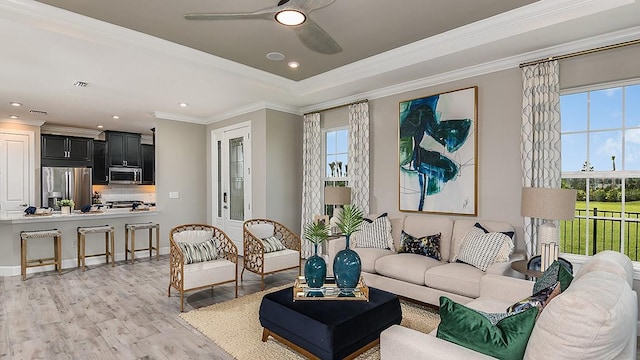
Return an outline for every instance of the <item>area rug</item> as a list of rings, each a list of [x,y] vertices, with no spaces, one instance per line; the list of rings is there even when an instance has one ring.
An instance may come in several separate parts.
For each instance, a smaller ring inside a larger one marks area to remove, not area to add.
[[[196,309],[180,315],[184,320],[202,333],[235,358],[239,360],[272,359],[287,359],[296,360],[305,358],[294,351],[270,337],[267,342],[261,342],[262,330],[259,321],[259,308],[262,297],[267,293],[279,290],[288,286],[282,286],[202,308]],[[440,320],[439,316],[436,310],[401,300],[402,312],[403,316],[402,325],[422,332],[427,333],[436,328]],[[380,359],[379,345],[360,355],[357,359],[362,360]]]

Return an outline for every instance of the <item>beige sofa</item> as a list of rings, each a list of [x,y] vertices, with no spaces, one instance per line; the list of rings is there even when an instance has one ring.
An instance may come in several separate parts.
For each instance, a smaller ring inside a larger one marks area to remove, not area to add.
[[[440,261],[422,255],[399,253],[389,249],[361,248],[354,244],[350,247],[359,254],[362,264],[362,275],[367,285],[426,303],[438,306],[440,296],[447,296],[459,303],[466,303],[480,296],[480,281],[485,274],[494,274],[516,276],[523,276],[514,272],[510,266],[512,261],[524,259],[524,255],[520,253],[513,254],[508,261],[493,264],[484,272],[468,264],[451,262],[457,254],[463,239],[467,232],[473,228],[476,222],[480,223],[486,230],[498,232],[514,231],[513,226],[505,222],[487,221],[472,219],[463,219],[455,220],[445,217],[411,215],[402,217],[390,218],[395,249],[400,248],[401,230],[414,236],[422,236],[441,233],[440,248],[442,260]],[[345,238],[328,241],[328,269],[329,271],[336,253],[345,248]]]
[[[547,304],[536,322],[528,342],[524,357],[528,360],[583,359],[636,359],[637,325],[638,313],[636,293],[632,290],[633,268],[629,258],[617,252],[607,251],[598,254],[581,266],[570,286]],[[468,360],[492,358],[438,338],[435,330],[430,334],[424,334],[395,324],[381,333],[380,346],[382,359],[433,359],[444,360],[463,359]],[[471,308],[487,312],[504,312],[507,307],[519,300],[530,296],[534,282],[497,275],[487,275],[481,278],[481,296],[465,305]]]

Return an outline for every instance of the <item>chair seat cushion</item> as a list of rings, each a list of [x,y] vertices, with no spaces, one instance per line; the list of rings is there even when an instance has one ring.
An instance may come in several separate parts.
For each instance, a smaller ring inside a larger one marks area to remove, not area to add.
[[[236,264],[228,260],[220,258],[215,260],[184,265],[184,288],[185,290],[233,280],[236,280]]]
[[[375,268],[375,263],[377,259],[384,256],[396,254],[393,250],[388,249],[372,248],[352,248],[359,256],[361,260],[361,266],[362,271],[370,273],[376,273]]]
[[[378,258],[375,262],[375,270],[378,274],[395,279],[408,282],[419,285],[425,285],[425,271],[430,268],[443,265],[443,263],[427,256],[404,253],[399,253],[392,255]]]
[[[284,250],[278,251],[264,254],[264,272],[267,273],[284,269],[296,267],[300,265],[300,252],[293,250],[288,249]]]
[[[477,298],[480,294],[480,279],[485,273],[475,267],[462,263],[448,263],[446,264],[428,269],[425,273],[424,282],[427,286],[448,292],[468,297]]]

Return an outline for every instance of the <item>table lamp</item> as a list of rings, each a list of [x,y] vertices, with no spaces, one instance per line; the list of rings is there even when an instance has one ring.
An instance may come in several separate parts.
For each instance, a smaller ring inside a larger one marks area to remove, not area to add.
[[[331,186],[326,186],[324,193],[324,199],[325,205],[335,205],[333,212],[333,216],[331,217],[329,222],[331,234],[338,234],[337,223],[339,215],[342,211],[341,205],[346,205],[351,203],[351,190],[349,187]]]
[[[545,221],[537,227],[537,250],[539,254],[542,244],[552,243],[559,246],[559,231],[554,222],[556,220],[573,220],[575,217],[575,207],[577,191],[573,189],[525,187],[522,190],[521,215],[526,217],[542,219]]]

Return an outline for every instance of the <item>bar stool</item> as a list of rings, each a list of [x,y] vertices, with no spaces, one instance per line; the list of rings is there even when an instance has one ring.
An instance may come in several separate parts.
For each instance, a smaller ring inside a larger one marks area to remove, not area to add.
[[[152,251],[155,250],[156,256],[156,260],[159,261],[159,224],[150,223],[139,223],[125,224],[125,263],[128,258],[128,254],[131,253],[131,263],[133,264],[135,260],[135,252],[140,251],[149,250],[149,258],[152,259]],[[141,249],[135,249],[135,230],[143,230],[148,228],[148,247]],[[156,241],[155,248],[152,244],[152,237],[153,229],[155,229],[156,235]],[[129,249],[129,232],[131,229],[131,249]]]
[[[60,275],[62,269],[61,262],[61,231],[57,229],[52,229],[50,230],[22,231],[20,232],[21,246],[21,274],[23,282],[26,278],[26,268],[51,265],[55,265],[55,268]],[[31,259],[27,259],[27,240],[33,238],[47,238],[49,237],[53,238],[54,242],[54,256],[50,258]]]
[[[105,255],[107,265],[109,262],[109,256],[111,256],[112,268],[115,264],[115,256],[114,249],[115,251],[114,227],[107,225],[102,226],[84,227],[77,227],[78,267],[81,267],[84,272],[86,266],[85,259],[88,257],[93,257]],[[86,252],[86,234],[93,234],[96,233],[105,233],[105,254],[100,254],[86,255],[85,250]]]

